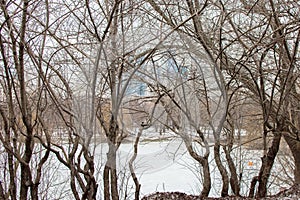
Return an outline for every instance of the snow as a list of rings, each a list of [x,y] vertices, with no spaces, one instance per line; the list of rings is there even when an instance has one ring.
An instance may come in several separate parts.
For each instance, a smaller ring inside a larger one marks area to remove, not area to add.
[[[201,166],[194,160],[190,156],[187,152],[183,142],[179,138],[175,138],[172,140],[165,140],[153,142],[141,142],[139,145],[138,155],[135,164],[136,170],[141,186],[141,196],[157,192],[174,191],[197,195],[201,192],[202,182]],[[250,183],[253,177],[258,175],[261,162],[262,151],[254,150],[249,150],[240,148],[236,148],[232,153],[238,172],[242,176],[241,187],[241,195],[247,195]],[[213,158],[213,151],[212,148],[209,159],[212,182],[212,188],[209,197],[219,197],[222,185],[222,181]],[[132,148],[133,144],[122,144],[119,150],[120,162],[119,170],[126,168],[127,162],[132,154]],[[269,187],[270,194],[274,194],[278,192],[280,187],[284,187],[279,183],[276,185],[276,169],[280,170],[283,166],[277,163],[273,173],[275,176],[270,178],[270,183]],[[131,179],[128,183],[133,185]],[[200,148],[199,151],[200,152],[205,150]]]
[[[141,185],[141,197],[150,194],[157,192],[182,192],[197,195],[201,192],[202,182],[201,166],[196,161],[192,159],[186,151],[184,144],[179,138],[173,137],[170,140],[171,134],[167,134],[159,137],[153,133],[152,137],[153,141],[145,140],[139,143],[138,150],[138,155],[134,163],[135,169]],[[67,199],[73,199],[72,194],[70,190],[69,181],[70,172],[64,165],[58,162],[54,155],[51,155],[44,169],[43,181],[46,185],[41,184],[43,194],[49,197],[53,197]],[[236,148],[232,153],[238,171],[242,176],[241,195],[247,195],[250,182],[253,176],[258,175],[258,171],[261,163],[261,151]],[[133,142],[122,143],[118,151],[118,166],[120,190],[120,196],[123,200],[125,190],[130,200],[134,192],[134,185],[129,173],[128,162],[132,155],[133,151]],[[108,148],[106,143],[101,143],[96,145],[95,152],[95,166],[96,168],[95,175],[99,184],[98,195],[99,199],[103,195],[102,174]],[[212,188],[209,196],[214,197],[219,197],[222,181],[213,159],[213,153],[212,149],[209,158],[212,183]],[[277,192],[285,185],[275,185],[278,176],[284,173],[275,173],[282,170],[283,165],[276,163],[274,172],[275,176],[270,181],[272,187],[270,191]],[[204,151],[204,148],[199,148],[198,152]]]
[[[180,139],[176,138],[170,141],[142,142],[139,145],[138,155],[135,162],[136,174],[138,175],[141,186],[141,192],[142,196],[156,192],[174,191],[183,192],[189,194],[193,194],[198,195],[201,191],[202,180],[201,171],[201,166],[194,160],[188,154],[183,143]],[[247,189],[252,177],[257,174],[260,164],[260,155],[258,152],[248,153],[244,155],[238,155],[244,160],[239,170],[243,171],[243,184],[242,193],[248,193]],[[211,151],[210,162],[210,167],[212,179],[212,189],[210,195],[211,197],[219,196],[220,189],[222,185],[222,181],[212,156],[213,151]],[[121,145],[119,152],[119,171],[128,171],[127,167],[128,161],[132,154],[132,148],[133,144],[126,143]],[[254,163],[251,167],[247,165],[249,159]],[[127,187],[134,190],[131,178],[129,182],[132,186]],[[235,155],[238,161],[237,155]]]

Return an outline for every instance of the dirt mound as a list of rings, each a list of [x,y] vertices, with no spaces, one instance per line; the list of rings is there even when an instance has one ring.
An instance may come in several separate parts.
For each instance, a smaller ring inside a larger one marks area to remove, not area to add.
[[[284,199],[288,200],[286,199],[293,200],[299,200],[300,198],[300,185],[296,185],[292,187],[277,194],[276,195],[265,198],[266,199]]]
[[[184,193],[176,192],[157,192],[153,194],[151,194],[142,198],[142,200],[180,200],[200,200],[200,196],[188,195]]]
[[[275,195],[263,198],[252,198],[242,197],[232,196],[216,198],[206,198],[206,200],[252,200],[256,199],[265,200],[276,200],[280,199],[287,200],[299,200],[300,198],[300,185],[296,185]],[[142,198],[142,200],[201,200],[200,196],[190,195],[184,194],[186,193],[174,192],[156,192],[158,193],[151,194]]]

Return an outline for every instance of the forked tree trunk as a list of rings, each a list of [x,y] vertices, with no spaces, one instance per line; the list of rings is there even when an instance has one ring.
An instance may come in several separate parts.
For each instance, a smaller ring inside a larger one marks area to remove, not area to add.
[[[202,199],[207,198],[211,189],[211,178],[209,165],[208,158],[209,154],[208,152],[205,156],[201,156],[196,153],[193,149],[192,144],[183,137],[183,139],[185,143],[187,149],[192,158],[199,162],[201,165],[203,169],[203,188],[200,195],[200,198]]]

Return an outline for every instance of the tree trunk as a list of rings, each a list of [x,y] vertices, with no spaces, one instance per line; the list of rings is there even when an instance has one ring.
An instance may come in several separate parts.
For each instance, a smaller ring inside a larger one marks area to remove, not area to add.
[[[192,158],[199,162],[201,165],[203,169],[203,188],[200,195],[200,198],[203,199],[207,197],[208,197],[211,187],[211,178],[209,164],[208,160],[209,154],[209,149],[207,145],[206,151],[207,149],[205,156],[201,156],[196,153],[193,148],[191,143],[190,142],[187,137],[182,137],[183,140],[188,151]],[[205,144],[208,145],[207,143]]]
[[[256,176],[252,178],[250,185],[249,193],[248,197],[251,198],[253,198],[254,197],[255,189],[257,183],[259,178],[260,177]]]
[[[32,156],[32,151],[33,146],[32,142],[32,131],[31,129],[27,127],[27,134],[25,142],[25,150],[23,158],[24,162],[21,162],[21,180],[20,195],[20,199],[23,200],[27,200],[27,197],[29,189],[33,185],[31,172],[29,164]]]
[[[256,196],[257,198],[261,198],[266,196],[267,194],[267,185],[270,175],[276,156],[279,149],[280,142],[281,138],[281,132],[275,132],[271,147],[268,150],[267,154],[263,156],[262,161],[262,165],[259,174],[258,180],[259,184],[258,189]]]
[[[134,152],[129,162],[129,167],[132,179],[133,179],[135,186],[135,200],[139,200],[140,198],[139,199],[140,194],[140,190],[141,186],[134,170],[133,163],[135,160],[137,156],[138,150],[138,146],[139,140],[141,136],[143,129],[141,128],[138,133],[134,144]]]
[[[84,157],[86,161],[85,165],[84,166],[85,175],[84,176],[86,184],[85,189],[84,187],[84,192],[81,199],[96,200],[96,197],[98,186],[94,176],[94,170],[95,172],[94,163],[94,156],[90,155],[89,153],[89,149],[84,146],[83,147]],[[89,146],[89,143],[88,144]]]
[[[221,196],[224,197],[228,196],[229,180],[227,173],[228,174],[226,169],[223,165],[220,156],[220,146],[219,142],[216,142],[214,146],[214,155],[216,164],[220,173],[222,177],[223,186],[222,187]]]
[[[6,199],[4,193],[4,191],[1,180],[0,182],[0,200],[5,200]]]
[[[116,164],[116,149],[115,145],[110,142],[109,143],[109,149],[107,155],[107,161],[105,166],[103,178],[104,180],[104,196],[105,200],[110,200],[110,196],[112,199],[113,200],[117,200],[119,199],[118,188],[118,184],[117,179],[118,179],[117,175]]]
[[[204,180],[203,185],[203,190],[201,191],[200,198],[202,199],[208,197],[211,187],[211,179],[209,167],[208,156],[202,161],[204,162],[201,162],[203,169]]]
[[[288,135],[284,135],[284,138],[288,145],[292,153],[294,160],[295,167],[294,174],[294,184],[300,184],[300,141],[293,138]]]
[[[235,163],[234,163],[229,151],[225,148],[224,149],[224,150],[226,157],[227,162],[229,167],[230,173],[231,174],[230,177],[230,185],[234,194],[238,196],[240,196],[240,187],[237,173]]]
[[[118,177],[116,168],[112,168],[111,171],[111,190],[112,200],[119,200],[118,187],[118,181],[117,183]],[[115,164],[116,163],[116,159],[114,159]]]
[[[9,189],[10,197],[12,200],[16,200],[18,198],[16,197],[17,193],[15,179],[15,171],[13,161],[13,154],[7,150],[6,151],[8,155],[8,160],[10,179]]]
[[[21,181],[20,185],[21,183],[20,190],[20,200],[27,200],[28,198],[28,192],[31,185],[32,184],[30,170],[27,168],[29,168],[28,164],[21,163]]]
[[[109,157],[108,156],[110,171],[110,180],[111,194],[112,200],[117,200],[119,199],[118,190],[118,184],[117,179],[118,179],[117,175],[116,164],[116,148],[114,144],[110,144],[110,147],[108,155]]]
[[[38,191],[39,187],[38,189],[39,183],[35,183],[37,184],[33,184],[31,188],[31,200],[38,200]]]
[[[106,200],[110,200],[110,179],[109,181],[110,177],[109,179],[110,170],[109,166],[105,165],[103,173],[103,177],[104,191],[104,199]]]
[[[96,200],[96,197],[98,185],[97,186],[96,181],[93,176],[89,175],[85,175],[85,176],[89,176],[85,178],[86,182],[86,187],[84,188],[84,192],[81,199]],[[88,171],[87,173],[89,173]]]
[[[240,196],[240,182],[238,178],[236,166],[231,156],[232,148],[233,150],[234,141],[235,123],[230,112],[228,112],[227,119],[227,123],[225,123],[224,128],[225,129],[223,129],[226,134],[227,144],[226,146],[223,146],[223,149],[226,157],[226,161],[227,161],[230,173],[230,185],[233,192],[236,196]],[[237,139],[240,141],[240,138]],[[239,133],[238,138],[240,135]]]

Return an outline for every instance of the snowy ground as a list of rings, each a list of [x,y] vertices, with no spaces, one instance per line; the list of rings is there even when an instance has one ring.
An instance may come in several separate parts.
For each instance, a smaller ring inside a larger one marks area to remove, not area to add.
[[[142,194],[148,194],[159,191],[161,192],[166,191],[175,191],[184,192],[190,194],[199,194],[201,190],[201,168],[189,155],[185,150],[184,144],[179,140],[174,140],[172,141],[141,143],[139,146],[139,154],[136,163],[136,171],[140,178],[140,182],[142,186],[141,191]],[[245,173],[244,182],[245,188],[249,183],[252,173],[254,176],[259,166],[258,160],[260,155],[256,154],[251,156],[251,159],[254,164],[250,166],[242,164],[241,168]],[[221,184],[221,179],[214,162],[211,156],[211,168],[213,182],[210,196],[221,196],[219,195]],[[120,149],[121,164],[126,164],[127,155],[131,155],[127,148],[127,143]],[[245,160],[246,163],[249,162]]]
[[[171,134],[163,136],[168,139],[159,140],[163,137],[162,136],[149,135],[144,137],[144,141],[139,144],[138,156],[135,162],[135,168],[141,184],[141,196],[156,192],[173,191],[183,192],[189,194],[199,194],[201,190],[201,168],[189,155],[186,151],[183,142],[178,138],[170,139]],[[45,172],[43,178],[43,183],[41,190],[46,199],[51,199],[55,196],[56,199],[72,199],[72,196],[69,185],[69,179],[70,173],[68,169],[64,166],[53,156],[45,167]],[[236,163],[238,173],[242,174],[241,193],[247,195],[250,182],[252,177],[257,175],[261,163],[260,159],[261,155],[261,151],[236,148],[232,155]],[[128,199],[132,199],[134,192],[133,183],[128,168],[128,162],[132,154],[133,148],[133,142],[126,142],[119,147],[118,154],[118,165],[120,190],[120,196],[123,198],[127,192]],[[96,176],[99,184],[99,191],[98,198],[101,199],[102,195],[102,173],[106,157],[107,149],[107,144],[101,143],[95,147]],[[220,176],[213,159],[213,151],[211,151],[210,158],[210,168],[212,180],[212,189],[210,193],[210,197],[219,197],[222,182]],[[285,186],[278,179],[284,177],[285,169],[288,175],[291,175],[284,164],[277,162],[270,183],[271,191],[274,193],[278,192],[280,188]],[[200,148],[198,150],[200,154],[204,150]],[[5,180],[5,176],[0,178]]]
[[[135,163],[136,172],[140,178],[142,196],[156,192],[173,191],[177,191],[196,195],[200,193],[202,180],[201,175],[201,168],[189,155],[186,151],[183,143],[179,138],[174,138],[176,139],[151,142],[141,142],[139,145],[139,149],[138,156]],[[254,150],[248,150],[237,148],[233,153],[237,168],[242,177],[241,194],[247,195],[250,182],[253,176],[257,175],[261,163],[260,158],[262,156],[260,151]],[[210,193],[210,197],[219,197],[222,184],[221,178],[213,159],[213,152],[211,149],[210,164],[210,168],[212,179],[212,189]],[[132,154],[132,148],[133,144],[128,143],[122,144],[119,150],[119,171],[128,172],[127,167],[128,160]],[[271,181],[272,185],[270,190],[272,194],[277,192],[284,185],[276,185],[276,179],[272,176]],[[131,179],[129,177],[129,188],[133,192]],[[277,164],[276,167],[278,171],[282,165]],[[202,149],[201,148],[197,150],[201,153]]]

